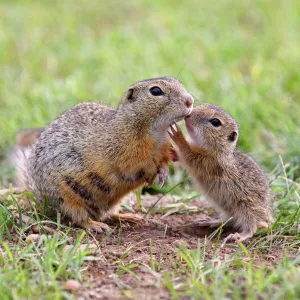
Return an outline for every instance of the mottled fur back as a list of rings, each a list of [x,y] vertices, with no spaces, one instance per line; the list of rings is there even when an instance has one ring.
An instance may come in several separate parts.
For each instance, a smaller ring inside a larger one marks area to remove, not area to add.
[[[157,176],[161,179],[170,159],[169,154],[170,144],[166,129],[176,120],[180,120],[192,111],[193,98],[176,78],[167,77],[141,81],[129,87],[122,99],[117,110],[97,103],[81,103],[68,110],[42,130],[36,142],[26,155],[16,150],[14,165],[18,165],[18,176],[20,183],[32,191],[38,200],[48,199],[49,203],[60,203],[57,207],[62,213],[70,217],[73,222],[81,226],[86,226],[90,220],[100,221],[119,205],[122,198],[128,193],[145,184],[151,185]],[[162,92],[158,95],[150,91],[154,88]]]

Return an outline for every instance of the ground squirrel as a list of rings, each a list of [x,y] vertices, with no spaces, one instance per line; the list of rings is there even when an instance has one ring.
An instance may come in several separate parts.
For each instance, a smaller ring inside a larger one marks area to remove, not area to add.
[[[273,220],[272,211],[272,204],[268,180],[264,172],[256,162],[249,156],[237,150],[236,146],[238,135],[238,127],[236,121],[218,106],[209,104],[204,104],[193,109],[191,114],[185,118],[186,127],[189,135],[189,142],[186,141],[178,125],[174,124],[169,132],[170,136],[178,147],[173,154],[173,160],[179,160],[193,177],[197,185],[207,198],[212,201],[220,215],[221,221],[205,220],[196,220],[195,224],[199,226],[203,226],[219,227],[224,222],[228,221],[238,232],[230,234],[225,241],[243,241],[252,237],[258,228],[264,227],[268,227]]]
[[[97,230],[108,229],[107,225],[101,222],[107,217],[116,213],[122,197],[139,187],[146,184],[151,185],[158,174],[160,183],[164,183],[167,177],[170,158],[170,141],[167,131],[170,125],[175,121],[181,120],[191,112],[193,104],[193,98],[186,90],[180,81],[171,77],[163,77],[141,81],[130,86],[122,99],[117,110],[97,103],[82,103],[68,110],[43,130],[38,130],[40,135],[33,147],[15,151],[14,158],[19,182],[32,191],[38,200],[42,201],[46,198],[77,225]],[[121,218],[135,222],[134,216],[127,214],[116,214]]]

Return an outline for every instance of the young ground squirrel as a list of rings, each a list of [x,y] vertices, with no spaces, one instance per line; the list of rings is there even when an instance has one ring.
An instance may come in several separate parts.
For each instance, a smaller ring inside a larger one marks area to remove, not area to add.
[[[220,214],[221,221],[203,220],[196,220],[195,224],[199,226],[203,226],[219,227],[222,223],[229,220],[228,224],[232,225],[238,232],[230,234],[225,241],[230,241],[234,240],[241,241],[251,238],[258,228],[267,227],[273,221],[272,210],[272,204],[268,180],[264,172],[251,157],[241,152],[236,150],[236,146],[238,135],[238,127],[236,121],[218,106],[209,104],[204,104],[192,110],[191,114],[185,118],[186,127],[189,135],[189,142],[186,141],[180,129],[176,123],[175,128],[171,126],[170,136],[178,147],[174,153],[174,160],[179,160],[193,177],[197,185],[207,198],[213,202]]]
[[[43,201],[46,197],[50,203],[54,203],[62,213],[70,217],[72,221],[78,225],[100,231],[109,227],[101,221],[107,217],[115,214],[122,219],[134,222],[139,220],[130,214],[117,214],[118,207],[123,196],[145,184],[151,185],[158,174],[161,185],[165,182],[168,174],[168,163],[170,159],[170,141],[167,131],[169,127],[174,121],[179,121],[192,112],[193,98],[186,90],[180,81],[171,77],[163,77],[141,81],[130,86],[117,109],[109,107],[96,103],[82,103],[68,110],[44,129],[39,131],[40,136],[31,148],[20,147],[22,151],[15,151],[14,159],[20,184],[32,191],[39,201]]]

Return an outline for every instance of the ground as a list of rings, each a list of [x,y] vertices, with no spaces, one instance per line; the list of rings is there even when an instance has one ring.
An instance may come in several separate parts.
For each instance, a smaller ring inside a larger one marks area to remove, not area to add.
[[[215,217],[214,211],[203,204],[205,200],[194,187],[189,176],[176,165],[170,165],[170,175],[165,186],[161,189],[156,185],[140,194],[133,195],[123,209],[145,217],[142,206],[148,211],[150,205],[164,195],[147,216],[144,226],[110,224],[115,228],[112,234],[90,234],[80,229],[67,226],[59,215],[47,216],[43,208],[37,210],[34,197],[27,195],[31,200],[31,207],[28,211],[21,206],[21,195],[0,196],[0,299],[92,299],[97,297],[138,299],[163,297],[177,299],[296,299],[300,297],[299,240],[300,182],[300,84],[300,50],[300,2],[296,0],[253,0],[185,1],[175,0],[153,1],[146,0],[120,1],[53,0],[49,1],[1,0],[0,7],[0,189],[8,188],[13,181],[13,168],[10,162],[10,155],[18,132],[24,128],[44,127],[67,109],[81,102],[92,101],[116,107],[129,85],[142,79],[164,76],[177,76],[195,99],[195,106],[205,102],[219,105],[238,121],[240,132],[238,147],[251,155],[265,168],[270,180],[274,202],[275,222],[269,230],[259,231],[249,243],[222,246],[223,237],[216,233],[203,238],[203,232],[189,224],[196,218],[211,215]]]
[[[10,281],[1,282],[3,288],[11,287],[11,297],[16,298],[22,296],[29,297],[30,294],[47,298],[54,297],[73,297],[81,299],[185,299],[228,297],[240,298],[244,296],[251,297],[267,296],[275,293],[279,298],[285,293],[292,297],[299,295],[299,289],[294,286],[291,290],[282,287],[287,283],[291,284],[299,279],[298,260],[299,244],[297,236],[297,227],[283,234],[281,230],[274,231],[266,230],[258,232],[254,238],[245,244],[237,243],[223,244],[223,238],[231,231],[213,230],[209,228],[200,228],[193,225],[193,221],[209,215],[212,219],[217,218],[217,213],[200,196],[183,206],[179,196],[163,195],[141,195],[143,209],[139,205],[134,193],[126,198],[123,210],[133,211],[143,219],[143,224],[135,225],[107,220],[113,231],[108,233],[85,232],[81,229],[69,228],[59,222],[54,222],[46,218],[39,219],[32,208],[22,210],[22,230],[18,225],[20,218],[19,212],[11,207],[14,217],[14,224],[4,239],[5,244],[0,245],[4,269],[13,273],[15,267],[8,264],[12,258],[15,263],[19,259],[13,258],[14,249],[18,249],[21,265],[17,268],[33,270],[28,280],[32,283],[31,291],[25,289],[21,291],[16,287],[12,288]],[[56,282],[57,286],[51,286],[52,280]],[[30,257],[33,262],[24,263]],[[37,280],[44,277],[44,283]],[[270,281],[267,287],[264,280]],[[209,282],[216,280],[214,286]],[[63,265],[60,275],[59,269]],[[5,201],[10,201],[8,196]],[[207,290],[204,294],[203,289]]]

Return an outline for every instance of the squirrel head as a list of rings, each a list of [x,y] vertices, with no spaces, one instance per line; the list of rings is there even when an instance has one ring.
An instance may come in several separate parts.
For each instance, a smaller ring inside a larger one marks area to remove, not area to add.
[[[168,128],[173,122],[181,120],[186,116],[190,114],[192,110],[194,99],[186,90],[183,85],[178,79],[171,77],[162,77],[160,78],[156,78],[140,81],[129,87],[126,93],[123,97],[118,110],[124,112],[128,116],[132,118],[136,118],[138,122],[144,123],[146,122],[150,122],[150,127],[157,131],[167,131]]]
[[[186,127],[192,144],[196,146],[200,146],[213,152],[223,153],[227,154],[231,153],[235,150],[238,137],[238,126],[235,120],[228,114],[218,106],[210,104],[203,104],[193,109],[192,113],[185,118]]]

